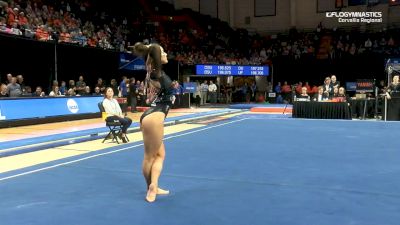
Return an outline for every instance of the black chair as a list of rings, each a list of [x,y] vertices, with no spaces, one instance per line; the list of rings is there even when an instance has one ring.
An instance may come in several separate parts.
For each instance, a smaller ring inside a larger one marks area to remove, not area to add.
[[[121,138],[122,132],[122,125],[118,120],[108,121],[105,118],[106,125],[109,129],[110,130],[108,134],[105,137],[102,142],[103,143],[108,139],[112,137],[112,141],[116,141],[119,144],[118,138]],[[99,102],[98,105],[98,107],[101,113],[105,113],[105,110],[103,105],[102,103],[104,102]]]

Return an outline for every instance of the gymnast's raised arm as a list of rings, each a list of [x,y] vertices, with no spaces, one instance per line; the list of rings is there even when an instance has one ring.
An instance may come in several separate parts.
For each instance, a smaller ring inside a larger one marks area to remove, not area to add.
[[[150,78],[153,80],[158,80],[161,76],[162,63],[161,60],[161,49],[159,45],[154,44],[149,47],[148,57],[150,58],[151,64],[151,71],[147,71],[150,73]]]

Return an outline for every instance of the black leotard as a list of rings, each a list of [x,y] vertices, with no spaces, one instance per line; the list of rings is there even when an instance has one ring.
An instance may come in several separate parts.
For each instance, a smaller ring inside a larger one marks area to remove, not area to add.
[[[152,91],[156,92],[156,95],[154,99],[151,99],[151,107],[143,113],[139,121],[142,122],[143,118],[148,115],[154,112],[163,112],[167,116],[169,110],[172,104],[174,96],[172,93],[172,82],[169,76],[164,73],[161,68],[161,50],[159,45],[151,45],[149,48],[149,52],[145,59],[148,72],[146,79],[146,88],[148,93]]]

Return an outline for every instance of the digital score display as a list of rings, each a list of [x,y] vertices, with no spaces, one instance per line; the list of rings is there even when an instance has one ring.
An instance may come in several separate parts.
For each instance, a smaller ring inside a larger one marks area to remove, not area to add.
[[[222,65],[196,65],[196,75],[211,76],[268,76],[269,74],[269,66],[244,66]]]

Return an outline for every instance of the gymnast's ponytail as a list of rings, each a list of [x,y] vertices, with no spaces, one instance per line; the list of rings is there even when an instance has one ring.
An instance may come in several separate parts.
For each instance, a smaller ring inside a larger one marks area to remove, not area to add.
[[[149,46],[144,44],[141,42],[137,42],[133,47],[133,54],[137,56],[144,57],[148,55],[149,51]]]

